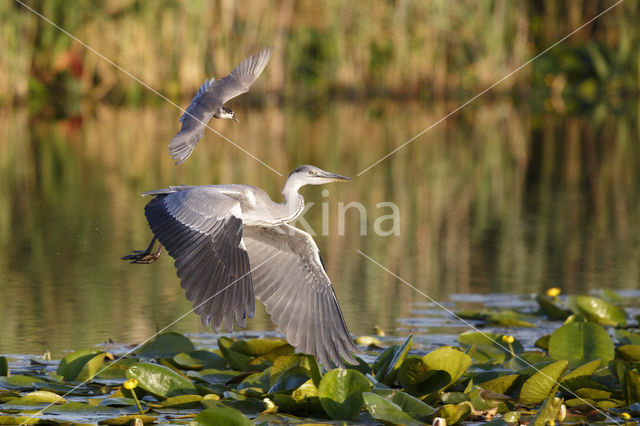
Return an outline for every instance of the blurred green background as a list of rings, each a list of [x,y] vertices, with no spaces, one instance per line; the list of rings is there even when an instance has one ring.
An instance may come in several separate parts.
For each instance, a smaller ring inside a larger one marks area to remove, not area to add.
[[[307,200],[316,204],[305,217],[318,233],[327,219],[328,235],[316,237],[351,331],[361,335],[377,324],[393,332],[424,298],[359,255],[363,251],[435,299],[446,302],[449,295],[464,293],[532,293],[557,285],[567,293],[640,288],[640,160],[638,95],[640,86],[640,7],[636,1],[623,3],[385,161],[358,177],[361,171],[612,4],[608,1],[443,1],[327,2],[131,1],[72,2],[54,0],[25,3],[184,108],[205,78],[225,76],[237,62],[265,45],[274,46],[274,58],[248,94],[231,102],[242,123],[214,119],[209,125],[284,175],[305,162],[355,178],[352,183],[326,186],[330,195],[325,198],[317,187],[302,190]],[[144,219],[141,192],[174,184],[245,183],[263,186],[277,201],[284,179],[208,130],[189,161],[176,168],[166,148],[178,128],[180,111],[14,1],[0,2],[0,313],[0,352],[60,352],[110,339],[138,342],[190,310],[168,256],[150,266],[125,264],[118,257],[146,246],[151,235]],[[382,201],[396,202],[400,211],[400,236],[378,236],[373,231],[374,220],[390,211],[375,206]],[[345,235],[339,235],[338,203],[361,202],[367,209],[366,220],[350,209],[344,218]],[[205,332],[196,314],[189,314],[172,328],[184,332]],[[261,306],[248,328],[259,331],[275,329]],[[368,235],[360,235],[362,219]]]

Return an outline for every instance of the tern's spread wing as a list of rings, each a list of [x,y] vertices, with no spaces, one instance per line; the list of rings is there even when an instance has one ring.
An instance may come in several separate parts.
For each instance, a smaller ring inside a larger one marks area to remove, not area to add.
[[[256,54],[244,60],[227,76],[216,81],[207,79],[193,98],[185,113],[179,118],[182,124],[181,129],[170,142],[169,147],[170,154],[177,164],[184,162],[189,156],[203,135],[205,127],[214,114],[230,99],[248,91],[250,87],[262,72],[269,61],[272,53],[271,48],[265,48]]]
[[[334,290],[322,264],[317,246],[309,234],[289,225],[276,227],[245,226],[243,237],[252,267],[252,277],[256,296],[263,302],[272,319],[286,336],[288,341],[300,351],[315,355],[325,367],[330,368],[332,362],[336,365],[343,365],[340,356],[350,363],[356,363],[350,353],[358,350],[352,340],[343,318]]]
[[[214,105],[215,100],[206,96],[207,91],[214,83],[213,77],[211,80],[206,80],[193,98],[190,104],[179,120],[182,123],[180,131],[173,137],[169,145],[169,153],[178,165],[187,159],[203,135],[206,126],[216,110],[219,106]]]
[[[157,197],[150,201],[145,208],[146,217],[154,234],[172,257],[187,298],[192,302],[195,312],[201,315],[203,324],[211,323],[213,329],[218,331],[223,323],[228,330],[232,332],[234,316],[238,326],[244,327],[246,317],[253,317],[255,303],[248,255],[242,242],[242,221],[240,205],[238,200],[222,194],[213,187],[173,187],[167,190],[151,191]]]
[[[227,76],[214,82],[212,86],[207,91],[207,97],[211,98],[213,102],[219,105],[223,105],[229,100],[239,95],[248,91],[251,86],[263,71],[271,58],[272,52],[271,48],[264,48],[259,52],[244,60]]]

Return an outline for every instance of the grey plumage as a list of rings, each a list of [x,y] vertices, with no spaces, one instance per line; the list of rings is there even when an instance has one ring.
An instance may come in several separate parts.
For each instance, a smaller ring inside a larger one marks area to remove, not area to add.
[[[200,315],[204,324],[210,323],[215,331],[223,325],[231,332],[234,320],[239,326],[244,327],[246,317],[253,317],[255,305],[254,296],[261,300],[274,321],[290,343],[300,351],[315,355],[324,366],[343,365],[341,358],[350,363],[356,363],[350,352],[357,351],[346,326],[332,285],[323,266],[317,246],[309,234],[287,224],[301,213],[305,202],[297,190],[307,184],[320,184],[349,179],[311,166],[300,166],[289,176],[283,190],[285,201],[277,204],[260,188],[246,185],[177,186],[145,193],[156,197],[145,206],[145,213],[154,235],[172,256],[186,296]],[[142,258],[149,253],[135,252],[126,259]]]
[[[169,145],[170,154],[178,165],[187,159],[203,135],[206,125],[212,117],[232,119],[238,121],[233,111],[223,105],[229,100],[247,91],[263,71],[270,59],[272,52],[271,48],[264,48],[263,50],[244,60],[234,68],[232,72],[224,78],[216,80],[212,77],[210,80],[206,79],[179,120],[182,124],[180,130],[171,141]]]

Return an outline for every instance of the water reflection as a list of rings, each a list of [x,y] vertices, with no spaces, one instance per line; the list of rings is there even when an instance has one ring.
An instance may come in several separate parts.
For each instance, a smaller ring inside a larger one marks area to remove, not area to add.
[[[375,105],[335,104],[318,114],[288,106],[237,112],[246,118],[241,125],[217,121],[215,128],[282,174],[282,178],[209,131],[185,165],[176,168],[167,153],[167,144],[177,129],[179,112],[169,106],[155,109],[114,109],[99,107],[81,117],[62,121],[42,121],[22,111],[0,111],[0,271],[2,278],[0,345],[2,352],[40,352],[50,348],[57,357],[62,350],[90,345],[109,339],[132,342],[142,340],[190,310],[168,256],[153,265],[129,265],[118,259],[129,250],[145,247],[150,236],[143,213],[142,191],[174,184],[243,183],[259,185],[277,199],[287,174],[296,166],[307,163],[356,178],[349,184],[326,186],[330,193],[326,198],[317,187],[302,189],[307,200],[316,203],[305,218],[317,232],[328,226],[328,236],[315,236],[352,332],[369,333],[375,323],[390,331],[398,328],[397,319],[409,317],[414,303],[425,299],[356,252],[358,248],[440,302],[455,293],[529,293],[557,285],[570,293],[602,288],[627,289],[640,287],[640,184],[637,110],[623,115],[601,113],[583,117],[530,112],[505,100],[469,109],[439,125],[395,155],[358,177],[359,172],[445,114],[446,105],[394,104]],[[380,237],[373,232],[376,218],[389,212],[375,207],[384,200],[396,203],[400,210],[399,235]],[[367,208],[366,235],[362,236],[358,210],[347,210],[344,235],[339,235],[339,202],[359,201]],[[189,314],[171,327],[175,331],[203,332],[197,315]],[[247,323],[251,330],[273,330],[273,326],[260,305],[255,319]]]

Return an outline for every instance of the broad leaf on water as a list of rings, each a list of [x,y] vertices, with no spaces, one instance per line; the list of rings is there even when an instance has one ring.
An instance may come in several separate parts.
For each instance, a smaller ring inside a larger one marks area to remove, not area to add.
[[[299,366],[285,370],[280,374],[274,384],[270,388],[268,393],[282,392],[291,391],[297,388],[310,379],[309,370]]]
[[[616,329],[615,334],[621,344],[625,345],[628,344],[636,345],[640,345],[640,333],[635,333],[631,331],[623,329]]]
[[[626,314],[624,310],[617,306],[596,297],[584,295],[577,295],[568,297],[568,302],[574,312],[582,314],[588,319],[603,325],[612,325],[610,326],[626,325]]]
[[[451,424],[455,424],[459,422],[463,421],[470,415],[473,410],[473,407],[470,402],[466,401],[456,405],[451,404],[447,404],[441,407],[438,412],[438,416],[444,418],[447,425]]]
[[[0,377],[0,387],[7,389],[14,390],[30,390],[34,389],[36,384],[40,383],[44,383],[44,381],[35,377],[22,375],[13,375],[8,377]]]
[[[475,345],[475,352],[471,355],[474,360],[479,363],[491,363],[496,364],[501,363],[512,356],[508,345],[502,342],[502,335],[496,333],[472,331],[461,333],[458,337],[458,341],[460,345],[466,348],[471,347]],[[516,338],[511,346],[516,354],[522,353],[524,349],[521,342]]]
[[[254,371],[256,370],[255,366],[249,365],[255,356],[239,352],[231,349],[235,341],[225,336],[223,336],[218,339],[218,347],[224,358],[231,368],[242,371]]]
[[[219,402],[211,401],[207,403],[208,408],[197,414],[191,423],[192,426],[207,426],[214,425],[237,426],[253,426],[253,423],[240,411],[230,407],[228,407]]]
[[[407,358],[398,371],[398,380],[402,385],[406,391],[412,394],[420,396],[436,391],[448,385],[451,381],[451,377],[448,372],[441,370],[430,370],[428,366],[423,362],[421,357],[412,356]]]
[[[42,403],[49,404],[62,404],[66,402],[64,398],[57,394],[49,391],[43,391],[41,390],[28,393],[20,397],[12,399],[6,402],[6,404],[17,405],[30,405]]]
[[[128,368],[135,363],[140,362],[135,358],[124,358],[104,363],[95,377],[101,379],[119,379],[123,380],[126,379],[125,373]]]
[[[550,319],[555,320],[564,320],[570,316],[571,312],[563,307],[555,300],[545,295],[536,295],[536,301],[537,301],[541,311]]]
[[[569,362],[565,360],[561,360],[554,363],[543,368],[525,381],[522,387],[519,398],[521,403],[525,405],[533,405],[538,404],[555,394],[557,390],[559,381],[566,370]]]
[[[400,406],[374,393],[368,392],[364,392],[362,395],[366,410],[377,420],[394,424],[411,425],[421,425],[425,422],[413,418],[408,414],[404,412]]]
[[[525,380],[526,376],[515,374],[511,374],[498,377],[494,379],[484,382],[478,384],[479,387],[495,392],[499,394],[508,395],[513,395],[513,393],[522,383]]]
[[[0,356],[0,376],[5,376],[5,377],[9,375],[9,370],[8,361],[6,357],[2,356]]]
[[[599,325],[591,322],[573,322],[564,325],[554,331],[549,342],[549,354],[551,358],[558,360],[569,360],[574,365],[597,359],[602,360],[603,364],[614,358],[614,346],[612,341],[606,330]]]
[[[132,425],[136,424],[136,420],[138,420],[144,424],[155,423],[157,419],[156,417],[146,415],[134,414],[132,415],[126,415],[115,417],[100,421],[98,424],[111,425]]]
[[[398,372],[398,370],[406,358],[413,342],[413,336],[411,335],[399,346],[395,345],[390,347],[378,358],[374,364],[375,379],[378,381],[390,386],[395,382]]]
[[[640,401],[640,373],[635,369],[629,368],[625,368],[623,386],[624,384],[624,390],[625,398],[628,403],[632,403]]]
[[[356,416],[360,411],[363,402],[362,393],[370,390],[370,382],[363,374],[355,370],[347,369],[340,369],[336,368],[326,373],[322,379],[318,388],[318,394],[322,406],[329,416],[335,420],[349,420]]]
[[[636,361],[640,361],[640,345],[623,345],[616,348],[616,352],[620,355],[621,358],[627,361],[635,362]]]
[[[203,400],[203,397],[199,395],[179,395],[170,397],[161,402],[160,404],[162,407],[185,408],[200,407]]]
[[[537,413],[530,423],[531,426],[545,426],[551,422],[555,423],[559,411],[562,405],[563,401],[561,398],[554,397],[550,397],[544,401],[544,404],[539,408]]]
[[[174,396],[180,395],[199,394],[193,383],[169,368],[151,363],[138,363],[131,366],[126,372],[127,379],[136,379],[141,388],[159,398],[164,399]]]
[[[57,374],[63,376],[65,381],[80,381],[91,380],[96,373],[98,372],[104,361],[106,353],[97,349],[81,349],[66,355],[60,362],[57,369]]]
[[[172,332],[168,332],[159,335],[154,339],[144,344],[141,348],[136,351],[137,355],[143,358],[172,358],[177,354],[183,352],[187,353],[195,351],[195,347],[191,341],[185,336],[179,333]]]
[[[472,363],[472,359],[465,353],[451,347],[444,346],[433,351],[425,355],[421,358],[423,364],[430,370],[438,370],[447,372],[450,377],[450,383],[454,382],[469,368]]]
[[[562,379],[564,381],[573,379],[581,377],[590,377],[595,373],[602,362],[600,359],[596,359],[580,366],[565,375]]]
[[[274,362],[271,368],[270,382],[270,386],[274,386],[280,379],[283,375],[287,374],[288,370],[299,368],[306,370],[307,377],[313,379],[314,385],[318,386],[321,380],[321,376],[319,367],[314,357],[309,355],[285,355],[277,358]]]
[[[180,352],[173,357],[173,362],[180,367],[187,369],[200,369],[204,368],[225,369],[227,364],[225,359],[221,356],[213,352],[206,350],[198,350],[188,353]]]

